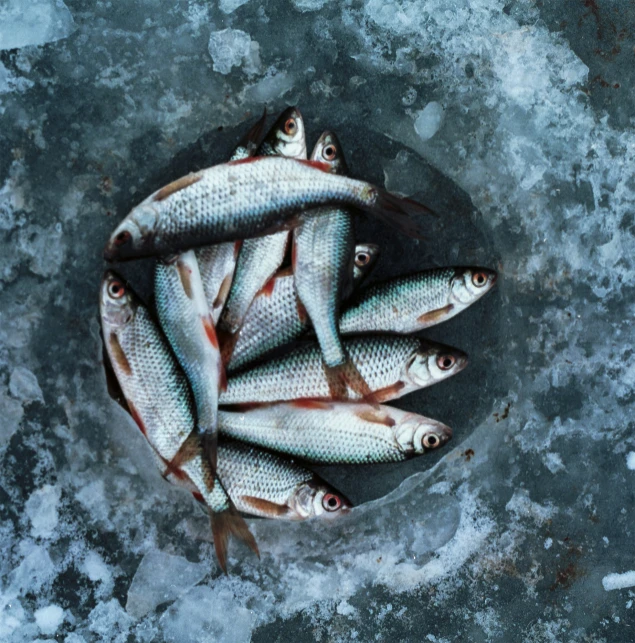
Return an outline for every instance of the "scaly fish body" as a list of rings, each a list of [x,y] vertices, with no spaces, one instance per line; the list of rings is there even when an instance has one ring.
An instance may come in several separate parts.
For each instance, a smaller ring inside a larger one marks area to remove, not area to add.
[[[251,303],[258,292],[272,277],[283,261],[289,237],[288,230],[269,235],[245,240],[241,247],[229,296],[219,324],[219,329],[225,333],[234,334],[240,329]],[[304,123],[298,108],[290,107],[282,113],[256,152],[257,156],[280,156],[298,159],[307,159]],[[230,346],[227,353],[231,352]]]
[[[298,297],[304,306],[311,321],[321,348],[325,364],[331,368],[343,365],[347,359],[338,331],[339,308],[345,283],[352,278],[354,247],[354,235],[352,213],[341,207],[326,207],[314,212],[312,217],[306,217],[294,231],[293,269]],[[325,131],[318,141],[311,156],[313,161],[323,161],[329,164],[333,173],[346,175],[346,166],[340,144],[334,134]]]
[[[497,277],[496,272],[482,268],[440,268],[425,271],[374,285],[360,294],[341,316],[339,326],[341,334],[349,334],[380,331],[410,334],[450,319],[468,307],[489,291],[494,285]]]
[[[102,283],[100,302],[100,312],[104,342],[114,371],[132,416],[156,455],[173,474],[189,482],[198,500],[203,500],[209,508],[215,545],[220,564],[226,569],[226,546],[229,533],[233,533],[245,541],[257,552],[256,544],[245,523],[237,513],[219,479],[212,473],[210,465],[203,457],[197,441],[191,441],[193,455],[198,453],[202,456],[185,459],[179,469],[170,468],[170,463],[188,440],[195,427],[194,402],[187,380],[162,333],[148,311],[128,286],[115,273],[107,272]]]
[[[344,345],[353,363],[369,386],[377,403],[397,398],[415,390],[434,384],[462,370],[467,365],[467,356],[460,350],[406,336],[376,336],[344,339]],[[321,358],[319,344],[311,343],[293,350],[287,354],[242,372],[229,379],[227,391],[221,393],[220,405],[282,401],[298,399],[360,399],[360,395],[349,388],[343,394],[333,389]]]
[[[131,259],[136,257],[176,253],[185,249],[258,236],[298,225],[302,211],[326,205],[345,205],[365,210],[410,234],[419,234],[409,218],[409,214],[429,212],[424,206],[390,194],[366,182],[328,173],[324,164],[281,157],[259,157],[215,166],[181,178],[154,193],[134,209],[114,231],[103,254],[108,261]]]
[[[452,435],[451,429],[440,422],[412,413],[386,406],[375,407],[361,403],[313,402],[300,401],[257,407],[241,412],[219,411],[219,431],[223,435],[320,464],[359,464],[401,461],[440,447],[447,443]]]
[[[197,430],[203,440],[203,445],[214,469],[216,463],[217,415],[219,389],[224,380],[224,369],[221,362],[220,352],[212,317],[208,306],[195,252],[190,249],[168,262],[158,261],[155,268],[155,287],[156,307],[161,326],[191,386],[196,406]]]
[[[293,274],[286,270],[279,272],[255,298],[242,325],[227,371],[233,372],[264,355],[298,338],[309,328],[310,322],[297,296]],[[375,263],[379,252],[378,246],[371,244],[357,244],[355,257],[354,280],[356,286],[368,275]],[[347,296],[351,294],[352,287],[343,294]]]

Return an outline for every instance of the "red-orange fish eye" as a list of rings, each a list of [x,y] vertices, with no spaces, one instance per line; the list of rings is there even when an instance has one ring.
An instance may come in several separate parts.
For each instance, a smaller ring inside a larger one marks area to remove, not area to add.
[[[327,493],[323,498],[322,502],[323,506],[326,511],[333,512],[338,510],[342,507],[342,502],[340,498],[336,495],[331,493]]]
[[[437,359],[437,363],[438,367],[442,370],[449,370],[455,365],[456,361],[455,357],[451,355],[440,355]]]
[[[116,235],[116,236],[114,240],[114,245],[119,246],[123,245],[129,241],[131,237],[130,233],[127,231],[123,231]]]
[[[423,440],[423,444],[425,448],[433,449],[439,446],[440,440],[436,434],[432,433],[425,436]]]
[[[108,288],[108,292],[111,297],[115,299],[121,298],[125,293],[125,288],[123,284],[119,281],[115,280],[109,284]]]
[[[323,149],[323,157],[328,161],[332,161],[336,156],[336,150],[334,146],[333,145],[329,145]]]
[[[285,134],[292,135],[296,132],[297,128],[297,124],[294,118],[290,118],[285,122],[284,127]]]
[[[364,252],[361,252],[356,255],[356,257],[355,261],[357,266],[364,266],[368,264],[370,260],[370,258],[369,254]]]
[[[487,276],[485,273],[481,272],[476,272],[472,277],[472,282],[475,286],[479,287],[483,287],[487,282]]]

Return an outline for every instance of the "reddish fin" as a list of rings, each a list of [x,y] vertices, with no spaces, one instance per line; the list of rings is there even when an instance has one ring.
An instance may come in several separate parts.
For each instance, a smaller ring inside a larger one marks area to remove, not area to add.
[[[202,433],[200,439],[201,446],[205,457],[211,465],[213,474],[216,474],[217,464],[217,449],[218,437],[217,432],[205,431],[207,432]],[[209,478],[213,481],[207,485],[211,484],[210,491],[214,485],[212,476]]]
[[[361,419],[368,422],[384,425],[388,427],[393,427],[395,424],[395,420],[384,411],[366,407],[361,407],[359,410],[355,411],[355,415]]]
[[[239,337],[240,331],[233,333],[225,331],[217,327],[216,333],[219,341],[221,358],[223,366],[227,367],[231,359],[234,349]]]
[[[194,430],[185,440],[181,445],[171,461],[167,462],[164,477],[171,474],[181,478],[180,470],[183,465],[195,457],[200,452],[200,435]],[[210,490],[213,488],[213,478],[209,477],[212,480]]]
[[[210,316],[208,315],[202,319],[204,329],[207,337],[209,341],[216,350],[219,350],[219,342],[213,322]]]
[[[180,178],[170,183],[159,190],[154,197],[153,201],[160,201],[164,200],[173,194],[190,186],[198,182],[202,178],[202,174],[191,174]]]
[[[225,392],[228,386],[228,381],[227,377],[226,370],[222,363],[221,363],[219,367],[219,390]]]
[[[129,376],[133,373],[129,362],[122,348],[117,335],[113,332],[111,332],[109,338],[109,345],[112,358],[115,363],[125,375]]]
[[[275,274],[275,278],[278,279],[285,278],[293,275],[293,270],[292,266],[288,266],[286,267],[281,269]]]
[[[374,392],[373,396],[376,401],[380,403],[386,402],[397,398],[401,396],[401,392],[405,387],[405,382],[399,381],[394,384]]]
[[[111,363],[110,358],[106,349],[105,344],[102,344],[102,360],[106,378],[107,390],[111,398],[119,404],[125,411],[129,412],[129,408],[122,390]]]
[[[369,210],[389,225],[399,230],[409,236],[425,240],[425,237],[411,217],[434,214],[429,208],[412,200],[399,197],[382,190],[376,189],[376,198],[374,203]]]
[[[425,324],[429,326],[433,325],[440,322],[453,310],[454,306],[453,304],[449,304],[441,308],[431,311],[426,312],[418,317],[417,320],[420,324]]]
[[[308,315],[307,311],[305,307],[302,303],[298,297],[296,303],[298,318],[302,324],[306,323],[308,319]]]
[[[128,402],[128,407],[131,415],[133,419],[138,426],[142,434],[147,438],[147,431],[145,426],[136,408],[132,402]]]
[[[185,293],[188,298],[193,301],[194,297],[191,279],[192,272],[190,268],[185,264],[181,261],[179,259],[176,263],[178,274]]]
[[[202,504],[206,504],[203,496],[200,492],[196,491],[192,491],[192,495],[196,501]]]
[[[210,521],[214,544],[215,549],[219,564],[224,573],[227,574],[227,547],[230,535],[232,535],[242,541],[255,552],[258,557],[260,556],[257,544],[245,521],[232,505],[232,508],[219,512],[210,512]]]
[[[296,270],[297,260],[297,244],[294,242],[292,246],[291,261],[291,265],[293,273],[295,274]]]
[[[249,163],[260,160],[261,159],[266,157],[258,156],[248,156],[248,157],[236,160],[230,161],[226,164],[234,166]]]
[[[333,367],[326,367],[329,372],[329,377],[339,379],[346,392],[342,399],[348,399],[348,389],[352,390],[366,402],[374,406],[379,405],[374,394],[354,363],[348,358],[344,364]]]
[[[325,410],[333,408],[333,404],[329,402],[320,400],[306,399],[298,399],[290,402],[289,401],[289,405],[297,408],[308,409],[318,409]]]
[[[229,274],[224,277],[218,292],[215,299],[213,303],[213,308],[216,309],[224,304],[226,301],[230,291],[233,279],[233,275]]]
[[[275,288],[275,283],[278,276],[275,275],[269,279],[269,280],[263,287],[260,291],[257,296],[262,295],[269,297],[271,297]]]
[[[241,499],[244,504],[249,506],[257,515],[264,515],[271,518],[275,518],[287,515],[290,511],[286,505],[281,505],[261,498],[250,496],[242,496]]]
[[[243,244],[243,240],[237,240],[234,244],[234,257],[236,260],[238,256],[241,248]]]
[[[348,390],[346,384],[340,376],[340,370],[338,367],[332,368],[324,366],[325,373],[329,390],[329,397],[334,400],[348,400]]]

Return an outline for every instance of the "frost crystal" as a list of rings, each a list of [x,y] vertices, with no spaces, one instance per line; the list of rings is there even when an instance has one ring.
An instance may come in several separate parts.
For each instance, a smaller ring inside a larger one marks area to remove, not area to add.
[[[232,67],[240,67],[244,62],[244,71],[249,74],[254,73],[260,67],[259,46],[257,42],[251,40],[250,35],[243,31],[232,29],[225,29],[220,31],[213,32],[210,36],[208,49],[213,61],[213,68],[220,73],[226,75],[231,72]]]

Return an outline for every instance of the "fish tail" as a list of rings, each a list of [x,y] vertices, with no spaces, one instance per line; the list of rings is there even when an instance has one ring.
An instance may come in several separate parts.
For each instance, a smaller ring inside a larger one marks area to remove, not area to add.
[[[229,537],[232,535],[246,544],[260,558],[259,550],[255,539],[241,515],[237,511],[233,505],[227,509],[219,512],[210,511],[210,521],[216,555],[220,566],[224,573],[227,574],[227,552]]]
[[[377,189],[375,203],[371,206],[371,212],[383,220],[389,225],[399,230],[409,236],[423,240],[426,239],[418,225],[412,219],[412,217],[428,215],[438,216],[429,208],[413,200],[397,196],[382,190]]]
[[[351,357],[347,357],[345,362],[339,365],[327,367],[327,377],[329,384],[329,391],[336,394],[335,399],[348,399],[348,393],[349,389],[361,397],[363,401],[374,406],[378,406],[378,401],[376,400],[373,392],[366,381],[350,358]]]
[[[210,464],[213,472],[215,475],[217,468],[217,451],[218,435],[217,431],[206,431],[201,434],[201,439],[200,441],[204,456]],[[213,480],[213,477],[209,477]]]

